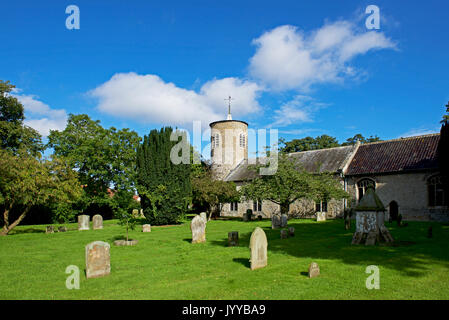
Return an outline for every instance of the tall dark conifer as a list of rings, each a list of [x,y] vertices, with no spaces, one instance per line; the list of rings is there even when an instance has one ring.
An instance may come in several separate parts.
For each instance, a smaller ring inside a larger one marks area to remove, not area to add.
[[[151,131],[149,135],[145,136],[143,142],[139,147],[137,153],[137,173],[138,191],[141,198],[141,204],[145,215],[151,224],[158,225],[177,223],[185,214],[190,203],[192,194],[190,180],[190,174],[191,168],[190,164],[174,164],[170,158],[170,153],[172,149],[179,141],[170,141],[170,137],[173,131],[172,127],[165,127],[159,131],[155,129]]]

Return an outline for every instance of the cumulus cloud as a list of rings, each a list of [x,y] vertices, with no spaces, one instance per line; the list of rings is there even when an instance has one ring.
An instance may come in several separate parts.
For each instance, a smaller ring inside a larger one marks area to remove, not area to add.
[[[368,31],[358,32],[355,25],[347,21],[340,21],[327,24],[317,30],[307,33],[292,25],[283,25],[266,32],[252,42],[257,48],[255,54],[250,59],[249,71],[251,75],[274,90],[279,91],[293,89],[306,90],[313,84],[342,82],[345,78],[356,76],[357,70],[348,64],[352,59],[373,50],[388,49],[396,49],[396,44],[381,32],[375,31]]]
[[[302,95],[297,95],[291,100],[284,104],[278,109],[274,111],[274,121],[269,127],[284,127],[288,126],[292,124],[298,124],[308,122],[313,122],[313,113],[317,111],[322,108],[329,106],[324,103],[318,102],[311,97]]]
[[[190,124],[196,120],[200,120],[206,125],[212,121],[226,119],[227,110],[225,99],[229,96],[236,97],[232,104],[232,115],[240,116],[259,111],[260,107],[257,100],[261,87],[253,82],[231,77],[222,79],[214,79],[202,85],[199,91],[188,90],[177,86],[175,84],[166,82],[158,76],[152,74],[140,75],[132,72],[115,74],[112,78],[89,92],[90,95],[98,99],[98,110],[113,115],[137,120],[146,123],[167,123],[179,125]]]
[[[16,90],[14,95],[24,107],[26,115],[25,119],[24,124],[33,128],[39,132],[42,136],[47,137],[49,134],[50,130],[57,130],[61,131],[65,128],[67,120],[67,115],[64,109],[52,109],[46,104],[39,100],[37,96],[33,95],[21,95],[17,94],[20,90]]]

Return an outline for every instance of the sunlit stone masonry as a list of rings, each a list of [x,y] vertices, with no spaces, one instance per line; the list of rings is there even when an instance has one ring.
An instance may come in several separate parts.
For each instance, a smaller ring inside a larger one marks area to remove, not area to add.
[[[94,215],[92,220],[93,222],[93,230],[102,229],[103,229],[103,219],[101,215],[97,214],[98,215]]]

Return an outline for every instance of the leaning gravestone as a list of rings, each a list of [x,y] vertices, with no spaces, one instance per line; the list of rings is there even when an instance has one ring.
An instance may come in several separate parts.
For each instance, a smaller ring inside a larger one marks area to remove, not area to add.
[[[145,232],[151,232],[151,225],[149,224],[144,224],[142,227],[142,231]]]
[[[288,221],[288,216],[286,214],[282,214],[281,216],[280,223],[280,227],[283,228],[287,227]]]
[[[53,233],[54,233],[54,227],[52,226],[47,226],[46,229],[46,234]]]
[[[207,222],[207,216],[206,212],[202,212],[200,213],[201,219],[202,217],[206,224]]]
[[[103,219],[101,215],[97,214],[98,215],[94,215],[92,220],[93,222],[93,230],[102,229],[103,229]]]
[[[228,246],[238,246],[239,241],[238,237],[238,233],[237,231],[233,231],[228,233]]]
[[[279,215],[273,215],[272,218],[272,229],[275,229],[280,228],[281,224],[280,218]]]
[[[318,264],[314,262],[312,262],[309,267],[308,272],[308,274],[309,278],[313,278],[316,277],[320,275],[320,270]]]
[[[79,215],[78,218],[78,230],[88,230],[90,229],[89,222],[90,218],[89,215]]]
[[[58,228],[58,232],[67,232],[67,227],[63,226],[61,226]]]
[[[206,240],[206,223],[202,217],[200,215],[196,215],[192,220],[191,224],[192,238],[192,243],[198,243],[205,242]]]
[[[105,276],[110,274],[110,246],[108,243],[100,241],[97,241],[87,244],[85,248],[86,270],[86,278],[93,278]]]
[[[256,227],[251,236],[250,241],[251,256],[250,260],[251,266],[251,271],[256,269],[265,267],[267,264],[267,239],[264,231],[260,227]]]

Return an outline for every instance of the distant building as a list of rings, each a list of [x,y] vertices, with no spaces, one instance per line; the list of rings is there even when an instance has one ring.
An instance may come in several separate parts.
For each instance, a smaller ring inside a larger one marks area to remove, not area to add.
[[[327,219],[342,216],[345,209],[358,203],[368,186],[372,185],[392,216],[402,214],[404,220],[426,220],[449,221],[449,190],[442,184],[438,169],[436,154],[440,134],[419,136],[348,146],[292,153],[290,155],[298,160],[306,170],[315,171],[319,168],[321,172],[330,172],[339,177],[343,189],[351,195],[353,203],[349,203],[345,200],[333,200],[317,203],[308,199],[299,200],[290,206],[289,215],[300,217],[313,217],[317,211],[326,212]],[[229,112],[228,119],[211,123],[211,149],[212,171],[217,179],[235,182],[238,188],[255,177],[255,172],[248,169],[247,122],[233,120]],[[255,199],[239,202],[224,204],[222,212],[223,216],[242,216],[248,209],[252,209],[254,214],[268,218],[281,210],[278,204],[262,199]]]

